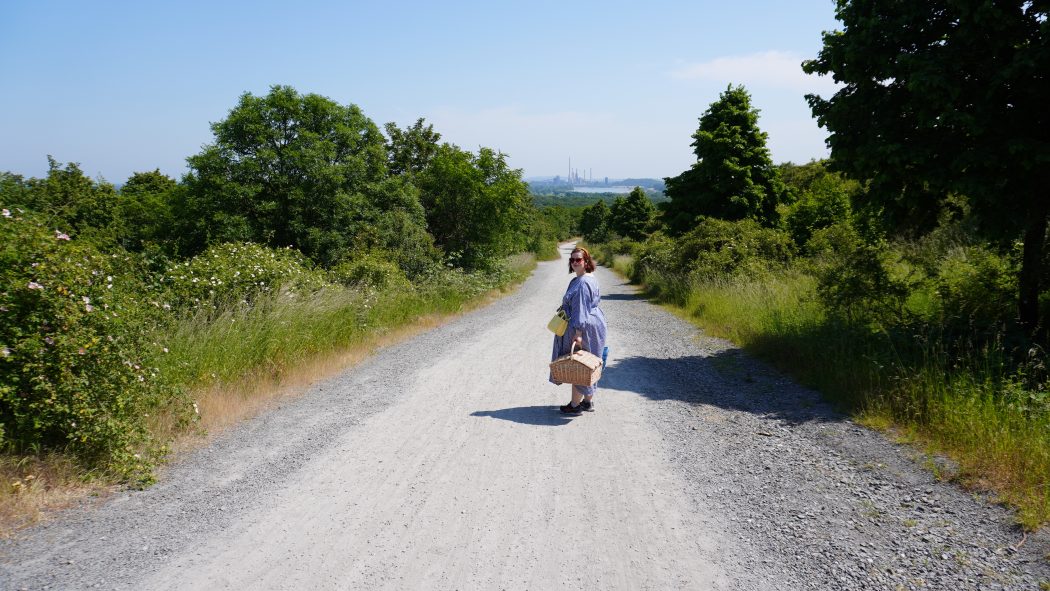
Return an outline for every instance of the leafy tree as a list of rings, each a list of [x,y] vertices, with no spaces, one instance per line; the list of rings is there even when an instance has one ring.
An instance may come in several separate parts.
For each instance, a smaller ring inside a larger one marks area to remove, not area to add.
[[[638,240],[643,239],[656,214],[656,209],[644,191],[641,187],[635,187],[626,198],[620,197],[615,200],[611,208],[610,221],[612,230],[623,237]]]
[[[12,207],[18,205],[25,205],[28,200],[28,187],[22,176],[8,172],[0,172],[0,202],[6,207]]]
[[[416,180],[421,190],[429,229],[438,245],[443,247],[452,263],[468,268],[485,268],[495,264],[495,258],[504,256],[524,247],[527,241],[526,226],[533,210],[527,186],[521,179],[521,170],[508,168],[504,154],[482,147],[476,155],[449,144],[443,144]]]
[[[394,175],[405,174],[418,174],[425,168],[437,153],[439,147],[440,133],[435,132],[432,125],[424,125],[424,119],[420,118],[411,127],[401,130],[392,122],[385,125],[388,138],[387,144],[389,172]]]
[[[579,226],[585,240],[590,243],[602,243],[608,241],[610,237],[610,211],[604,201],[599,200],[590,206],[586,207],[582,212],[580,218]]]
[[[343,106],[316,94],[301,95],[289,86],[274,86],[264,98],[245,93],[226,119],[212,125],[216,142],[188,160],[191,171],[186,180],[188,191],[184,200],[176,205],[176,216],[189,223],[183,234],[189,237],[188,251],[197,253],[206,245],[220,242],[251,241],[278,247],[294,246],[316,261],[328,266],[363,248],[375,246],[396,247],[407,232],[412,242],[425,243],[424,215],[416,193],[406,182],[388,179],[386,143],[377,126],[355,105]]]
[[[550,205],[552,206],[542,207],[537,209],[537,214],[553,232],[553,238],[559,241],[565,240],[579,233],[579,219],[583,209],[579,207],[567,207],[563,205]]]
[[[828,174],[829,160],[813,160],[804,164],[796,164],[792,162],[786,162],[776,165],[780,179],[789,191],[794,192],[796,196],[801,194],[810,189],[813,183]]]
[[[48,155],[49,171],[44,179],[31,178],[25,182],[19,176],[7,175],[2,186],[5,206],[20,206],[43,215],[54,230],[86,237],[92,237],[95,241],[111,242],[115,231],[114,225],[117,202],[117,193],[112,185],[104,181],[96,181],[86,176],[76,163],[69,163],[64,166]]]
[[[789,186],[798,195],[791,204],[781,208],[782,221],[797,245],[804,246],[815,231],[839,223],[850,223],[852,216],[851,199],[860,191],[858,182],[843,178],[838,173],[829,173],[821,165],[819,168],[806,166],[790,169],[792,176]],[[800,191],[795,187],[804,187]]]
[[[175,222],[172,207],[175,192],[181,189],[175,180],[156,169],[151,172],[138,172],[133,174],[121,188],[118,203],[118,217],[121,223],[120,242],[125,249],[136,252],[143,250],[148,245],[156,245],[166,244],[170,241],[177,241],[179,237],[172,232]]]
[[[701,117],[699,128],[692,136],[697,162],[678,176],[666,179],[666,195],[672,200],[665,204],[666,220],[671,231],[680,234],[694,227],[697,216],[707,216],[730,220],[753,219],[767,226],[773,225],[777,218],[776,207],[787,196],[766,146],[767,135],[758,128],[758,109],[752,109],[750,96],[743,86],[729,86]]]
[[[1024,250],[1019,285],[1019,317],[1030,330],[1040,325],[1038,300],[1050,201],[1046,188],[1050,183],[1050,120],[1045,103],[1050,91],[1050,28],[1047,3],[1016,0],[989,2],[983,0],[878,2],[874,0],[837,0],[836,15],[844,30],[824,33],[821,53],[802,67],[808,73],[831,74],[842,86],[830,99],[807,95],[813,113],[828,131],[834,166],[859,180],[870,180],[869,198],[895,219],[936,219],[946,196],[953,192],[966,195],[985,235],[1007,241],[1023,237]]]

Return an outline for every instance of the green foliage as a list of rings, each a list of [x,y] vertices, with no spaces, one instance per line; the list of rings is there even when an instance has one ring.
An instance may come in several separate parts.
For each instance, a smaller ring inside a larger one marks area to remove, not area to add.
[[[437,153],[439,147],[440,133],[435,132],[432,125],[424,125],[424,119],[420,118],[411,127],[401,130],[392,122],[385,125],[388,138],[387,145],[389,173],[394,175],[407,174],[417,174],[423,171]]]
[[[587,242],[594,243],[599,243],[606,242],[611,236],[611,212],[606,206],[604,201],[599,201],[583,209],[580,216],[579,227],[584,238]]]
[[[505,155],[483,147],[476,155],[449,144],[443,144],[416,181],[421,189],[428,226],[437,244],[443,247],[451,263],[469,269],[479,269],[493,266],[503,257],[523,248],[527,242],[526,229],[532,207],[526,184],[521,180],[521,171],[507,167]]]
[[[936,275],[932,278],[938,303],[939,323],[943,325],[953,324],[979,328],[983,331],[990,332],[1000,328],[1012,313],[1012,303],[1017,287],[1017,267],[1008,259],[989,249],[975,246],[961,246],[952,249],[941,259]]]
[[[573,234],[574,219],[565,208],[558,207],[534,210],[531,215],[526,227],[526,235],[525,250],[531,253],[539,260],[556,260],[561,256],[557,246],[559,242],[568,238]]]
[[[251,241],[275,247],[294,247],[324,266],[334,264],[354,250],[378,246],[394,249],[403,234],[414,244],[425,249],[424,215],[417,194],[405,180],[387,178],[387,146],[378,128],[355,105],[343,106],[316,94],[300,95],[290,87],[274,86],[265,98],[245,93],[226,119],[212,126],[216,142],[188,160],[191,172],[186,178],[188,190],[176,213],[183,225],[182,234],[188,238],[187,252],[200,252],[206,245],[225,242]]]
[[[52,226],[61,228],[71,236],[89,238],[97,242],[112,244],[120,230],[117,214],[118,196],[113,186],[103,181],[95,181],[86,176],[75,162],[63,165],[48,156],[49,170],[46,178],[24,180],[13,175],[6,175],[4,181],[0,186],[0,200],[8,207],[19,206],[39,214]]]
[[[816,231],[807,246],[809,261],[799,258],[761,273],[739,272],[694,277],[690,282],[682,280],[682,245],[656,232],[642,245],[634,262],[634,275],[650,293],[678,305],[709,334],[726,338],[773,362],[844,409],[916,436],[931,449],[951,455],[961,467],[960,478],[993,485],[998,495],[1018,507],[1018,520],[1028,529],[1050,520],[1050,493],[1044,486],[1050,476],[1050,391],[1045,353],[1036,348],[1019,361],[998,334],[978,325],[1001,312],[1010,289],[1011,259],[984,245],[960,243],[953,228],[914,243],[868,243],[848,224],[838,224]],[[926,308],[916,308],[916,296],[929,297]],[[600,248],[603,257],[611,250],[608,244]]]
[[[376,251],[357,256],[352,259],[341,262],[330,270],[329,275],[331,281],[350,287],[356,287],[374,290],[412,290],[412,285],[402,269],[397,265],[395,253]]]
[[[556,240],[562,241],[579,234],[579,217],[584,208],[571,208],[560,205],[551,205],[553,206],[542,207],[537,210],[537,215],[542,219],[553,234]]]
[[[860,325],[871,324],[884,328],[901,322],[904,318],[905,304],[910,288],[907,280],[892,273],[890,268],[901,259],[884,242],[867,243],[847,224],[839,224],[815,232],[806,249],[816,254],[813,270],[818,280],[817,293],[826,307],[835,313],[841,314],[852,323]]]
[[[794,203],[782,207],[782,222],[798,246],[805,245],[815,231],[840,223],[850,224],[852,218],[851,197],[860,189],[856,181],[848,181],[834,174],[822,173],[806,180],[798,198]]]
[[[178,237],[173,234],[175,219],[172,205],[176,200],[175,193],[183,189],[174,180],[163,174],[158,169],[151,172],[133,174],[122,187],[119,195],[116,215],[121,228],[118,238],[121,246],[128,251],[139,252],[152,248],[160,249],[171,255],[177,252]]]
[[[621,197],[616,199],[611,208],[609,218],[609,225],[616,234],[634,240],[640,240],[648,233],[656,216],[656,208],[641,187],[635,187],[626,198]]]
[[[660,232],[655,232],[643,243],[626,242],[624,246],[614,249],[613,254],[630,255],[633,259],[631,279],[647,286],[651,293],[671,302],[684,304],[692,288],[698,283],[739,275],[765,275],[772,269],[783,267],[793,256],[794,249],[789,236],[784,232],[760,226],[755,220],[730,221],[701,217],[695,229],[674,240]]]
[[[1050,136],[1050,118],[1046,117],[1046,71],[1050,70],[1050,11],[1045,3],[1017,0],[990,3],[982,0],[936,3],[917,1],[886,3],[870,0],[838,0],[836,14],[844,29],[825,33],[819,56],[803,65],[807,73],[832,74],[841,87],[830,99],[807,95],[815,117],[828,131],[834,166],[857,179],[871,181],[866,196],[891,219],[925,230],[933,225],[951,192],[968,196],[985,237],[1006,242],[1023,237],[1025,252],[1019,278],[1019,316],[1029,330],[1039,326],[1038,297],[1042,280],[1047,220],[1050,209],[1050,155],[1045,138]]]
[[[250,303],[263,294],[281,291],[294,295],[308,296],[326,285],[324,273],[311,269],[310,263],[295,249],[274,249],[251,243],[227,243],[213,246],[197,256],[184,262],[174,263],[159,280],[167,304],[180,313],[203,312],[206,316],[226,308],[236,302]]]
[[[163,346],[149,341],[149,331],[160,322],[159,309],[142,303],[144,288],[135,277],[136,262],[125,256],[106,256],[90,244],[45,226],[40,216],[5,207],[0,222],[0,419],[4,447],[17,450],[66,449],[91,466],[104,468],[126,478],[146,477],[157,448],[151,444],[145,428],[146,416],[165,401],[176,406],[180,397],[163,385],[154,364]]]
[[[787,193],[772,162],[766,145],[767,135],[758,128],[758,111],[752,107],[750,94],[741,86],[729,86],[701,117],[699,129],[692,136],[697,162],[678,176],[665,179],[667,186],[665,193],[672,200],[664,205],[669,229],[678,235],[691,229],[700,215],[730,220],[753,219],[769,227],[777,220],[777,206],[787,198]]]
[[[669,287],[674,286],[676,292],[678,288],[686,289],[684,275],[680,270],[675,241],[661,232],[655,232],[644,241],[634,254],[635,258],[631,280],[648,286],[655,295],[665,295]]]
[[[702,218],[694,229],[679,238],[675,248],[675,257],[679,269],[689,273],[694,279],[705,280],[742,273],[760,273],[772,266],[780,266],[788,262],[793,253],[793,246],[789,237],[784,232],[760,226],[755,220],[726,221],[714,218]]]

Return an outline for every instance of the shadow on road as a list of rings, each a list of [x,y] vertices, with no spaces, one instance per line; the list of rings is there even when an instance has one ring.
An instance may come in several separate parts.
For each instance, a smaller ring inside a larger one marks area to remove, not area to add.
[[[606,301],[642,301],[646,299],[643,296],[638,294],[631,294],[623,293],[619,294],[601,295],[601,300]]]
[[[710,405],[762,415],[792,424],[841,421],[843,417],[820,398],[819,394],[795,383],[788,378],[759,362],[737,351],[729,350],[706,356],[693,356],[674,358],[627,357],[610,361],[599,383],[599,397],[603,390],[622,391],[636,393],[653,400],[677,400],[688,403]]]
[[[523,424],[543,426],[560,426],[568,424],[572,420],[571,416],[560,414],[557,406],[525,406],[486,411],[474,411],[470,416],[483,417],[488,417],[515,422]]]

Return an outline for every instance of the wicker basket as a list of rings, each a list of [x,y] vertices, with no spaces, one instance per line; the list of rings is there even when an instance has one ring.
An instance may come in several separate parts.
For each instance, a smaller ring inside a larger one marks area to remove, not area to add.
[[[584,386],[592,386],[600,379],[602,372],[602,360],[592,353],[582,350],[576,351],[574,342],[569,354],[558,358],[549,364],[552,378],[558,382]]]

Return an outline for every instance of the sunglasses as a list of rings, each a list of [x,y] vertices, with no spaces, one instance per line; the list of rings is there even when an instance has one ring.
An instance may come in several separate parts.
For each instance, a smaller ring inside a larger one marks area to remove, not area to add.
[[[585,260],[582,258],[570,258],[570,264],[573,264],[582,262]]]

